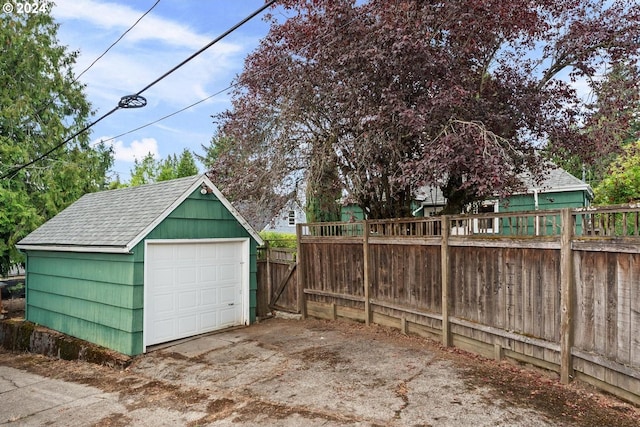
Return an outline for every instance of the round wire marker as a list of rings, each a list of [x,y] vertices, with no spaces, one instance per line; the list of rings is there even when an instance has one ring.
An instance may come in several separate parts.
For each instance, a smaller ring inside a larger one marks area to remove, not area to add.
[[[139,95],[128,95],[122,97],[118,103],[118,107],[123,108],[139,108],[143,107],[147,105],[147,100],[143,97]]]

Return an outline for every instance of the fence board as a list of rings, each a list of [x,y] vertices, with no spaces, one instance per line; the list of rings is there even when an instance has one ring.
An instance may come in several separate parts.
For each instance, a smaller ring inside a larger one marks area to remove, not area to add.
[[[630,282],[631,286],[630,309],[630,332],[631,336],[630,351],[630,361],[633,366],[640,368],[640,288],[638,283],[640,276],[639,256],[635,254],[634,259],[634,271],[630,276],[634,278]]]
[[[617,293],[618,297],[617,304],[617,313],[616,317],[617,323],[616,331],[617,341],[617,359],[624,364],[631,364],[631,288],[634,284],[631,274],[632,255],[618,256],[617,281]]]
[[[605,329],[604,333],[605,337],[605,356],[613,360],[617,360],[617,335],[616,331],[618,323],[617,320],[617,302],[618,298],[617,291],[617,259],[619,255],[609,253],[607,259],[606,299],[605,304],[606,315],[605,316]]]
[[[499,236],[477,233],[473,216],[445,217],[439,220],[407,220],[371,221],[348,226],[355,231],[346,237],[327,235],[334,230],[342,232],[343,226],[336,224],[316,229],[314,224],[302,227],[298,250],[304,263],[301,273],[308,302],[325,315],[341,313],[352,318],[365,318],[362,307],[371,305],[371,319],[400,328],[404,332],[415,330],[423,334],[444,334],[443,304],[447,303],[452,342],[493,354],[504,355],[552,369],[561,370],[566,379],[574,371],[579,377],[621,388],[632,395],[640,382],[627,376],[629,368],[640,376],[640,247],[635,226],[624,227],[624,220],[640,222],[638,206],[632,215],[621,211],[599,215],[593,210],[579,210],[550,213],[525,213],[512,221],[506,214],[494,215],[504,224],[521,224]],[[370,279],[370,296],[364,297],[364,273],[363,242],[366,235],[368,242],[367,273]],[[450,285],[444,301],[442,278],[448,276]],[[563,257],[574,268],[562,268],[561,253]],[[536,230],[545,236],[525,236],[530,230]],[[484,214],[481,219],[486,221],[494,216]],[[567,220],[574,221],[570,228],[564,225]],[[570,306],[561,305],[561,295]],[[597,235],[601,229],[606,237]],[[536,217],[541,226],[535,226]]]
[[[576,286],[580,288],[579,294],[580,298],[577,302],[575,314],[577,321],[576,326],[580,328],[580,336],[576,332],[574,339],[574,345],[586,351],[594,351],[595,347],[595,340],[594,329],[595,323],[594,314],[595,294],[594,296],[595,278],[595,253],[589,252],[582,252],[577,263],[580,273]]]

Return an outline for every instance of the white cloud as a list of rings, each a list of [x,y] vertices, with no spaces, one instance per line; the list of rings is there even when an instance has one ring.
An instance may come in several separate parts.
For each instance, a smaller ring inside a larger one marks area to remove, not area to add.
[[[107,136],[103,136],[94,140],[94,145],[102,141],[106,141],[105,144],[112,147],[114,151],[114,160],[119,161],[132,163],[136,160],[140,161],[150,153],[156,158],[160,158],[158,150],[158,144],[155,138],[144,138],[132,141],[130,145],[126,146],[124,141],[120,140],[114,141],[108,141],[107,140],[111,138]]]
[[[94,105],[102,113],[116,105],[121,96],[137,92],[212,40],[213,36],[193,29],[185,24],[157,15],[158,11],[154,10],[146,16],[110,51],[81,78]],[[128,5],[94,0],[58,0],[53,10],[54,16],[61,24],[59,35],[65,44],[70,45],[72,50],[79,49],[80,54],[75,67],[77,75],[83,70],[142,15],[143,9],[134,9]],[[178,109],[212,94],[228,85],[236,73],[246,47],[239,43],[220,41],[143,94],[148,99],[150,108],[160,104],[173,109]]]
[[[90,0],[58,0],[53,10],[54,15],[59,19],[83,21],[103,30],[125,30],[134,24],[142,15],[142,10],[129,7],[122,4]],[[187,26],[165,19],[154,16],[152,12],[141,20],[125,37],[128,42],[136,42],[148,40],[160,41],[169,45],[196,48],[202,47],[209,41],[208,37],[195,33]]]

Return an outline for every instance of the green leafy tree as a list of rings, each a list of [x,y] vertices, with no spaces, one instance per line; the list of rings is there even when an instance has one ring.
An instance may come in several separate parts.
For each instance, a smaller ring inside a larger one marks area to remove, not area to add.
[[[600,183],[595,189],[595,203],[607,205],[610,204],[623,204],[633,202],[640,201],[640,139],[634,143],[628,144],[625,148],[623,153],[615,160],[611,164],[605,178]]]
[[[640,69],[635,64],[622,60],[611,65],[607,73],[600,79],[590,81],[594,101],[588,106],[592,111],[585,119],[582,144],[571,150],[562,147],[553,143],[550,150],[556,154],[552,157],[556,163],[575,176],[582,176],[595,187],[606,176],[609,166],[617,157],[625,146],[636,141],[640,135]]]
[[[131,171],[131,175],[130,186],[137,186],[150,183],[155,182],[160,172],[160,166],[152,153],[148,153],[143,159],[139,161],[136,159],[134,163],[134,167]]]
[[[199,173],[193,154],[189,150],[184,149],[179,158],[175,154],[169,155],[165,160],[157,160],[152,153],[148,153],[141,161],[135,160],[134,167],[131,171],[131,177],[130,186],[136,186],[156,182],[165,181],[173,179],[195,175]]]
[[[176,174],[175,178],[191,176],[199,173],[199,171],[195,161],[194,155],[190,151],[185,149],[178,160],[175,168]]]
[[[113,163],[112,151],[103,145],[91,146],[88,132],[84,133],[53,152],[45,158],[27,167],[21,167],[54,147],[87,125],[91,112],[82,84],[75,81],[72,69],[78,55],[57,43],[58,26],[48,12],[24,14],[0,14],[0,176],[5,176],[0,182],[0,275],[4,275],[12,266],[22,262],[23,258],[14,245],[27,234],[84,194],[106,188],[106,173]]]

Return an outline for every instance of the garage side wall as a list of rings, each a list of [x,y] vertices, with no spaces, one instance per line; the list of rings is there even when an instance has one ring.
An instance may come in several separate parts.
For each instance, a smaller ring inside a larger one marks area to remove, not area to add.
[[[128,355],[134,354],[138,339],[137,331],[142,329],[142,314],[143,300],[135,295],[134,288],[134,271],[133,256],[128,254],[107,254],[63,252],[27,251],[28,265],[26,304],[26,318],[30,321],[87,341],[110,348]]]
[[[247,231],[216,197],[212,194],[203,195],[197,189],[166,218],[147,235],[145,239],[196,239],[219,238],[250,238],[250,268],[249,289],[250,321],[255,323],[256,313],[257,269],[257,244]],[[134,259],[134,292],[136,300],[144,301],[144,239],[133,249]],[[136,340],[136,354],[143,352],[142,326],[141,319],[139,333]]]

